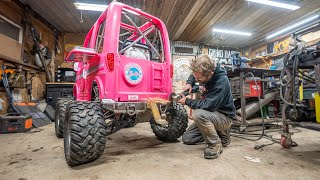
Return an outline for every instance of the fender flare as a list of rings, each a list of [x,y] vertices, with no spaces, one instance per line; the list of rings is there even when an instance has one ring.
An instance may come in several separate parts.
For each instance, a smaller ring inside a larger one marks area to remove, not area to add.
[[[74,83],[73,90],[73,95],[76,100],[77,100],[77,97],[79,97],[79,93],[78,95],[79,89],[79,85],[78,87],[77,83]]]

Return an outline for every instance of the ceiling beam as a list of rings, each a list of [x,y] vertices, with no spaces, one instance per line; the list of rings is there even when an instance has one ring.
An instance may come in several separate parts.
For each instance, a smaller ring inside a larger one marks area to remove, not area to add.
[[[174,34],[173,36],[173,40],[174,40],[178,39],[186,28],[190,23],[195,16],[206,0],[197,0],[195,4],[194,5],[191,10],[186,17],[179,28]]]
[[[249,7],[251,8],[246,11],[249,14],[244,14],[243,16],[236,18],[238,19],[233,20],[233,22],[238,22],[237,24],[229,25],[231,24],[227,24],[224,26],[220,28],[224,29],[231,29],[229,28],[235,29],[241,31],[252,32],[252,29],[250,28],[250,24],[254,22],[258,18],[268,11],[270,9],[265,8]],[[242,37],[238,35],[222,34],[221,34],[224,40],[225,41],[229,41],[234,42],[239,39],[247,40],[248,39],[253,38],[251,37]],[[214,40],[214,37],[209,35],[208,34],[204,40],[205,45],[206,44],[212,44]]]
[[[280,18],[275,19],[269,23],[268,23],[261,27],[259,27],[259,33],[251,40],[246,43],[242,43],[240,47],[240,48],[244,48],[249,47],[255,44],[260,42],[267,41],[266,36],[271,33],[282,28],[286,27],[291,24],[293,24],[314,14],[319,12],[320,10],[319,5],[319,1],[317,0],[311,1],[311,0],[304,6],[303,7],[304,9],[301,8],[290,13],[289,14],[283,13],[282,16],[286,16],[286,20],[284,21]]]
[[[24,4],[18,0],[10,0],[13,2],[18,5],[18,6],[24,10],[28,11],[33,17],[37,19],[50,29],[53,31],[56,31],[60,36],[61,32],[60,29],[59,29],[48,21],[48,20],[41,16],[39,13],[32,9],[32,7]]]
[[[199,11],[186,28],[184,32],[182,33],[178,39],[180,41],[189,41],[188,36],[189,38],[192,33],[196,33],[196,31],[199,31],[203,26],[209,22],[212,17],[213,19],[213,17],[215,13],[209,15],[209,11],[210,13],[214,8],[217,12],[218,7],[219,7],[217,2],[218,0],[213,1],[209,0],[207,0],[204,4],[199,10]]]
[[[233,6],[236,2],[236,0],[227,0],[229,1],[225,4],[223,6],[213,18],[199,31],[192,36],[191,36],[190,40],[191,42],[195,42],[197,39],[201,39],[209,30],[211,33],[211,29],[215,22],[216,22]]]
[[[64,4],[64,1],[60,2],[54,1],[48,1],[48,4],[44,2],[42,6],[45,6],[45,8],[43,8],[43,12],[44,12],[48,15],[46,16],[50,16],[50,12],[49,12],[45,10],[50,8],[50,6],[55,6],[56,8],[56,18],[52,18],[52,20],[57,21],[61,21],[64,27],[67,29],[67,28],[71,30],[70,32],[73,32],[78,31],[78,26],[82,26],[79,21],[77,22],[73,20],[78,18],[74,17],[75,11],[78,12],[79,16],[78,17],[80,16],[80,12],[81,10],[76,9],[75,5],[74,8],[73,6],[74,12],[67,8],[70,3],[69,1],[65,3],[69,3],[68,4]],[[41,2],[38,1],[37,4],[39,4],[39,7],[41,7]],[[87,19],[84,19],[86,24],[87,23],[88,23]]]
[[[197,1],[189,0],[188,0],[182,5],[184,6],[180,6],[180,10],[176,17],[174,22],[170,29],[169,34],[170,39],[172,39],[173,33],[179,28],[189,12],[191,11],[191,9]]]

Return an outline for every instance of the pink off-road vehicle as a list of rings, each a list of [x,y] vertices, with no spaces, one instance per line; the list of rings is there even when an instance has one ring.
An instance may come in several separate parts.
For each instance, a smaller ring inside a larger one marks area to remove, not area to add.
[[[172,83],[173,67],[171,63],[170,42],[165,24],[159,19],[137,9],[118,2],[112,2],[98,19],[86,36],[83,46],[74,48],[67,57],[66,61],[74,62],[74,66],[77,76],[73,91],[75,99],[62,99],[58,101],[56,108],[56,118],[55,129],[57,137],[63,137],[65,157],[68,164],[73,166],[93,161],[99,158],[104,152],[107,136],[125,127],[133,126],[139,122],[149,121],[154,134],[161,140],[169,142],[176,141],[185,131],[187,127],[187,114],[183,106],[169,100],[172,89]]]

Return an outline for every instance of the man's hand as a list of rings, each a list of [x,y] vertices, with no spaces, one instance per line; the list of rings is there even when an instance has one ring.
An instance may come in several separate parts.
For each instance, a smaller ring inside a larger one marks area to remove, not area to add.
[[[186,98],[187,97],[182,94],[180,94],[182,98],[177,102],[181,104],[181,105],[185,105]]]
[[[189,92],[189,94],[191,94],[192,88],[193,87],[189,84],[186,84],[183,89],[183,91],[184,91],[188,90]]]

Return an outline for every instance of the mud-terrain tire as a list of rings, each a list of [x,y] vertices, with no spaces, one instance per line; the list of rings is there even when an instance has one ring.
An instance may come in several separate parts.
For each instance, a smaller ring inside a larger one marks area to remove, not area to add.
[[[63,136],[63,128],[64,124],[65,114],[66,106],[73,100],[67,99],[61,99],[56,103],[55,114],[55,133],[58,138],[62,138]]]
[[[152,117],[150,121],[151,127],[154,133],[157,137],[159,139],[166,142],[173,142],[177,141],[177,138],[181,137],[186,130],[186,129],[188,125],[188,120],[187,113],[183,106],[177,103],[173,103],[171,107],[168,107],[166,114],[167,115],[166,120],[168,121],[168,125],[167,127],[163,127],[157,124],[156,123],[153,117]]]
[[[65,123],[64,124],[64,147],[65,157],[67,162],[69,166],[74,166],[86,163],[91,162],[97,159],[103,154],[105,147],[106,142],[107,128],[106,123],[104,117],[103,111],[100,104],[96,102],[71,102],[67,107]]]

